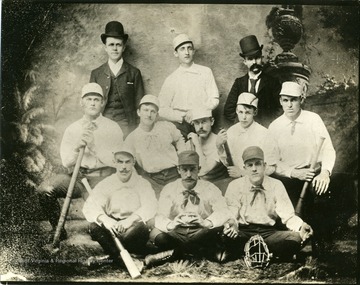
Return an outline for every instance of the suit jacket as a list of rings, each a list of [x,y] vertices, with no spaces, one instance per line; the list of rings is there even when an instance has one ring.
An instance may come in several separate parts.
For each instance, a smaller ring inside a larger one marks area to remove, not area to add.
[[[279,95],[281,87],[280,82],[276,79],[262,72],[259,77],[260,81],[258,91],[255,95],[259,98],[258,107],[258,113],[255,118],[256,121],[265,127],[268,127],[271,122],[282,114],[282,110],[281,106],[279,102]],[[232,123],[237,122],[237,116],[236,111],[237,101],[240,94],[244,92],[248,92],[248,87],[249,75],[247,74],[244,76],[236,79],[229,93],[225,104],[223,113],[225,118]]]
[[[143,82],[140,70],[135,67],[124,61],[122,66],[118,74],[116,82],[120,95],[121,99],[130,128],[134,129],[138,123],[138,119],[136,111],[138,106],[141,99],[144,95],[144,91]],[[111,83],[111,73],[110,68],[107,62],[102,65],[91,72],[90,82],[96,82],[102,87],[104,95],[105,103],[105,110],[107,107],[107,101]]]

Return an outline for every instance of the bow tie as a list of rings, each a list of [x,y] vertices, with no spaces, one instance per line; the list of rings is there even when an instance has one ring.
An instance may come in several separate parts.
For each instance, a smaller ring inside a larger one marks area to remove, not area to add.
[[[192,204],[197,205],[200,203],[200,199],[197,194],[193,189],[189,190],[186,190],[182,192],[184,196],[184,199],[182,207],[186,207],[187,204],[189,200],[190,200]]]
[[[259,192],[260,193],[264,195],[264,199],[266,203],[266,201],[265,190],[262,185],[257,185],[259,186],[252,186],[250,190],[252,192],[254,192],[254,194],[251,202],[250,203],[251,207],[253,204],[255,199]]]

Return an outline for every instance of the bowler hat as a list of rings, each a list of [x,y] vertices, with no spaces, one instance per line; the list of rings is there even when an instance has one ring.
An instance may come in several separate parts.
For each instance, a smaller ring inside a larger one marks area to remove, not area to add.
[[[264,160],[264,155],[263,151],[260,147],[256,146],[251,146],[247,148],[246,148],[243,153],[242,158],[244,163],[249,160],[254,159],[259,159]]]
[[[199,156],[195,151],[189,150],[188,150],[181,152],[178,156],[178,165],[199,165]]]
[[[139,104],[139,109],[141,105],[145,103],[150,104],[152,104],[156,106],[159,111],[159,101],[157,97],[153,95],[149,94],[145,95],[144,95],[141,100]]]
[[[240,94],[237,101],[237,105],[247,105],[255,107],[257,110],[258,102],[258,98],[253,94],[248,92],[244,92]]]
[[[91,94],[98,95],[102,97],[104,97],[103,95],[103,91],[100,85],[96,83],[92,82],[93,83],[87,83],[87,84],[83,86],[81,94],[81,98],[82,98],[86,95]]]
[[[123,40],[125,44],[128,38],[128,34],[126,34],[125,35],[123,26],[120,22],[116,21],[110,21],[112,22],[108,22],[105,27],[105,33],[101,34],[101,39],[104,44],[105,44],[107,36],[108,37],[120,38],[123,39]]]
[[[250,35],[241,39],[239,43],[240,45],[241,51],[240,56],[245,57],[253,56],[257,54],[261,54],[261,50],[262,52],[263,45],[260,46],[257,39],[255,35]]]

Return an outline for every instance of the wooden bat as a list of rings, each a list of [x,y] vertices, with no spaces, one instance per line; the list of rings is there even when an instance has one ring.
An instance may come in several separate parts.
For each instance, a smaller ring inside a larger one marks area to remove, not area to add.
[[[229,147],[227,140],[224,144],[224,148],[229,166],[234,166],[234,164],[231,153]],[[224,130],[226,129],[222,128],[220,129]]]
[[[305,181],[298,201],[295,209],[295,213],[300,217],[301,217],[301,213],[304,201],[303,201],[305,197],[307,190],[308,187],[310,183],[309,181]],[[320,142],[317,150],[315,156],[314,155],[310,164],[310,168],[315,168],[320,152],[325,139],[324,137],[320,137]]]
[[[141,274],[138,268],[134,262],[128,251],[126,250],[119,240],[114,232],[110,230],[110,232],[115,243],[120,252],[120,255],[132,279],[138,278]],[[91,188],[86,178],[83,178],[81,181],[90,195],[91,191],[92,192]]]
[[[85,147],[81,147],[79,152],[72,176],[70,182],[67,192],[66,198],[65,198],[60,217],[57,226],[54,236],[53,242],[52,244],[53,248],[58,248],[60,243],[60,237],[61,229],[63,228],[67,214],[69,209],[73,191],[81,164],[82,159],[84,154]]]

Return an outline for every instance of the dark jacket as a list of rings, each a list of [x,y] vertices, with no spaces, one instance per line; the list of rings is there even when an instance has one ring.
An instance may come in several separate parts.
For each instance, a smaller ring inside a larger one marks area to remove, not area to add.
[[[271,122],[283,113],[281,106],[279,102],[279,95],[281,87],[280,82],[276,79],[266,74],[261,73],[259,78],[261,78],[257,94],[255,94],[259,100],[258,105],[258,113],[255,118],[255,122],[256,121],[267,128]],[[244,76],[236,79],[228,95],[224,108],[223,114],[226,119],[233,124],[233,123],[237,122],[237,116],[236,111],[237,101],[240,94],[244,92],[248,92],[248,87],[249,75],[247,74]]]
[[[143,82],[140,70],[135,67],[124,61],[116,81],[117,87],[119,91],[121,99],[130,128],[134,129],[138,123],[138,120],[136,111],[138,106],[141,99],[144,95],[144,91]],[[95,82],[99,84],[102,88],[104,93],[105,101],[105,111],[107,107],[107,102],[108,96],[110,89],[111,79],[111,75],[110,68],[107,62],[106,63],[95,69],[91,73],[90,82]]]

